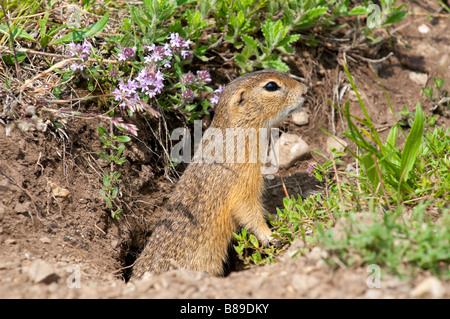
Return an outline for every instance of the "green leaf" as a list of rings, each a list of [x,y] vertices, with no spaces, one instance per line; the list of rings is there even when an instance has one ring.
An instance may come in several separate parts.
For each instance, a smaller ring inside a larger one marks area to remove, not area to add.
[[[294,34],[286,37],[278,43],[278,46],[282,46],[298,41],[300,37],[300,34]]]
[[[398,123],[396,123],[391,129],[387,138],[386,142],[385,147],[391,151],[395,150],[397,142],[398,136]]]
[[[406,10],[404,11],[400,11],[393,14],[389,16],[387,20],[383,23],[383,26],[386,26],[400,21],[404,19],[408,13],[410,11]]]
[[[17,27],[12,27],[11,30],[11,32],[14,38],[20,38],[31,41],[32,42],[36,42],[36,40],[29,34],[21,29],[17,29]],[[8,36],[10,36],[10,34],[7,26],[5,25],[0,25],[0,33],[2,33]]]
[[[107,160],[111,159],[110,158],[107,154],[103,152],[99,152],[98,155],[102,158]]]
[[[274,31],[275,27],[273,21],[269,20],[267,20],[263,26],[262,24],[261,30],[263,34],[266,41],[267,47],[272,48],[274,47],[274,43],[275,37]],[[280,19],[278,22],[282,23],[281,22]]]
[[[259,247],[259,243],[256,237],[252,234],[249,236],[249,240],[250,242],[253,246],[258,248]]]
[[[239,26],[243,26],[245,23],[245,16],[243,12],[241,11],[239,11],[239,12],[236,18],[237,18],[237,20],[239,24]]]
[[[110,182],[108,177],[109,176],[105,174],[103,177],[103,185],[106,187],[110,187]]]
[[[323,15],[327,12],[327,8],[322,6],[314,8],[313,8],[307,11],[305,15],[300,21],[300,22],[304,23],[312,20],[318,17]]]
[[[254,53],[254,54],[258,54],[258,44],[257,40],[256,40],[249,36],[244,34],[241,37],[244,42]]]
[[[116,155],[117,156],[118,160],[117,158],[116,162],[116,163],[120,165],[121,164],[125,162],[125,158],[124,157],[120,158],[119,158],[122,154],[123,150],[124,150],[125,146],[126,145],[122,144],[117,148],[118,151]]]
[[[372,154],[368,153],[360,157],[361,162],[364,166],[367,176],[373,187],[374,192],[377,188],[379,194],[383,190],[379,186],[380,181],[378,173],[376,169],[375,162]]]
[[[122,143],[126,143],[132,140],[131,139],[131,138],[127,136],[117,136],[117,141]]]
[[[248,57],[242,54],[237,54],[235,57],[235,61],[238,65],[240,67],[244,70],[247,71],[252,70],[250,63],[249,65]]]
[[[99,192],[102,197],[106,200],[107,198],[105,191],[102,189],[100,189]]]
[[[95,36],[96,34],[100,32],[106,27],[106,23],[108,22],[109,18],[109,11],[105,13],[105,14],[102,18],[89,28],[85,30],[79,30],[73,31],[61,38],[51,43],[50,45],[54,45],[63,43],[67,43],[72,41],[77,42],[89,37]]]
[[[6,54],[8,55],[3,55],[2,58],[7,65],[15,65],[15,61],[14,56],[13,54]],[[21,52],[17,52],[17,59],[19,64],[22,63],[27,56],[25,53]]]
[[[424,117],[422,109],[420,103],[418,103],[416,108],[416,112],[414,121],[410,132],[406,140],[404,148],[402,152],[401,165],[402,176],[405,183],[409,177],[409,173],[412,169],[419,153],[420,147],[422,143],[422,138],[424,127]]]
[[[435,84],[437,89],[440,90],[441,90],[444,84],[445,84],[445,80],[441,78],[438,78],[434,77],[433,80]]]
[[[107,131],[103,127],[99,126],[97,126],[97,128],[98,132],[102,135],[109,135]]]
[[[367,8],[363,6],[358,6],[356,7],[355,7],[347,13],[351,16],[354,15],[363,15],[368,14]]]
[[[285,72],[289,71],[289,66],[283,62],[281,61],[281,57],[279,56],[276,57],[278,58],[274,58],[273,60],[264,61],[262,62],[262,66],[265,68],[269,68],[278,70],[279,71]]]
[[[204,55],[208,48],[208,46],[201,46],[199,47],[195,47],[192,53],[193,53],[194,57],[195,56],[204,62],[205,62],[209,61],[207,57]]]

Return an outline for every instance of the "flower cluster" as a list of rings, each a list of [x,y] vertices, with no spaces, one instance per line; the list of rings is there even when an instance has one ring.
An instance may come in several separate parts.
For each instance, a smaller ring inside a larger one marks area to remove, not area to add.
[[[223,85],[219,85],[219,88],[215,90],[214,89],[214,94],[212,98],[210,98],[210,102],[213,106],[218,104],[220,97],[221,93],[222,95],[223,89],[226,87]]]
[[[148,53],[144,58],[145,67],[140,71],[134,79],[130,79],[125,84],[122,79],[118,86],[113,92],[116,101],[120,101],[119,106],[123,108],[128,107],[131,111],[140,110],[143,106],[148,104],[141,101],[142,95],[151,98],[162,93],[164,86],[164,69],[171,67],[171,60],[176,54],[180,54],[184,60],[193,57],[188,50],[191,42],[180,37],[178,33],[171,33],[169,43],[162,45],[154,45],[146,46]],[[124,61],[134,57],[135,47],[131,48],[124,48],[119,54],[119,60]],[[185,97],[189,99],[189,94],[185,93]],[[205,84],[207,79],[204,80]]]
[[[116,88],[113,92],[113,94],[116,94],[115,99],[117,101],[122,101],[122,103],[118,105],[124,108],[128,106],[134,110],[134,106],[137,105],[137,101],[141,99],[140,98],[137,92],[138,86],[136,81],[131,79],[130,78],[126,84],[121,78],[118,88]]]
[[[190,40],[186,40],[180,37],[178,33],[171,33],[170,38],[170,42],[169,44],[172,49],[173,52],[176,53],[180,52],[181,56],[185,59],[190,59],[192,56],[190,52],[189,52],[189,48],[191,42]],[[184,49],[188,49],[188,50],[186,50]]]
[[[191,89],[187,89],[183,91],[182,90],[181,97],[186,103],[192,103],[194,98],[194,93]]]
[[[205,84],[211,82],[211,80],[210,75],[208,71],[197,71],[197,78],[201,84]]]
[[[152,46],[147,46],[148,51],[153,53],[152,54],[145,57],[144,59],[146,63],[155,63],[160,61],[164,61],[163,66],[165,68],[170,68],[171,66],[170,60],[173,56],[172,51],[169,46],[170,45],[166,44],[163,46],[157,46],[154,44],[150,45]]]
[[[180,82],[182,89],[181,97],[184,103],[192,103],[195,96],[195,92],[192,89],[196,87],[202,87],[211,81],[210,73],[205,70],[201,71],[197,71],[196,77],[191,71],[183,75]]]
[[[135,47],[130,48],[126,47],[119,53],[118,57],[118,61],[124,61],[132,59],[135,55],[137,48]]]
[[[223,85],[214,91],[212,98],[208,100],[203,99],[203,93],[213,91],[208,85],[212,82],[210,72],[203,70],[192,72],[182,73],[182,66],[193,58],[191,51],[191,41],[183,38],[177,33],[171,33],[165,43],[152,44],[142,46],[123,47],[117,53],[117,60],[121,62],[131,61],[126,63],[118,63],[108,69],[107,77],[110,81],[118,78],[119,82],[111,92],[119,107],[128,111],[130,115],[135,112],[147,111],[156,116],[161,114],[152,107],[156,97],[160,106],[164,108],[169,107],[175,109],[182,107],[184,112],[189,114],[188,121],[206,112],[210,106],[216,104],[223,89]],[[87,64],[88,58],[92,53],[92,45],[86,40],[81,43],[72,43],[68,45],[68,54],[78,59],[70,68],[74,71],[83,71]],[[132,74],[128,79],[119,79],[121,67],[127,68],[125,72],[132,69]],[[136,134],[137,130],[124,124],[122,119],[114,125],[129,129],[132,134]],[[142,63],[133,63],[139,56],[143,59]],[[201,102],[197,103],[197,97],[201,97]],[[166,88],[167,83],[171,83],[170,87]]]
[[[68,54],[73,57],[77,57],[81,59],[83,63],[74,63],[69,67],[74,71],[78,70],[82,70],[84,69],[84,62],[86,62],[91,53],[92,46],[91,45],[85,38],[82,44],[76,44],[72,41],[71,43],[67,45],[68,49],[69,49]]]
[[[316,168],[314,164],[312,166],[311,164],[307,167],[306,171],[308,174],[308,176],[312,177],[313,175],[313,173],[315,169]]]

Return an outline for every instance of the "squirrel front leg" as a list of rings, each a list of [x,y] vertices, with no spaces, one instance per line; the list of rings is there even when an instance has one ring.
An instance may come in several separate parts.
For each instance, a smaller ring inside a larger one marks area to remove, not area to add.
[[[264,218],[265,209],[259,204],[251,205],[246,203],[237,207],[239,207],[233,214],[235,218],[238,223],[252,232],[258,239],[262,244],[262,245],[266,247],[272,244],[279,248],[280,244],[278,239],[271,237],[272,233],[267,224]]]

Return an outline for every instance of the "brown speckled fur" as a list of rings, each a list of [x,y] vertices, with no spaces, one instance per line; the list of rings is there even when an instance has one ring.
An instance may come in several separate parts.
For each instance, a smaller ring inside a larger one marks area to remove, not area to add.
[[[227,258],[227,249],[239,225],[246,227],[266,246],[271,242],[271,232],[264,219],[264,210],[261,200],[263,189],[263,178],[260,171],[261,163],[190,163],[177,185],[166,206],[162,216],[144,249],[134,265],[132,279],[138,279],[148,270],[154,276],[172,269],[183,268],[205,272],[214,276],[223,275],[223,265]],[[307,88],[284,73],[268,70],[245,74],[229,83],[222,93],[211,128],[217,128],[225,132],[225,128],[266,128],[277,123],[294,109],[300,108]],[[280,89],[274,92],[265,91],[264,86],[271,81],[277,83]],[[207,150],[210,143],[203,141],[203,160],[209,156]]]

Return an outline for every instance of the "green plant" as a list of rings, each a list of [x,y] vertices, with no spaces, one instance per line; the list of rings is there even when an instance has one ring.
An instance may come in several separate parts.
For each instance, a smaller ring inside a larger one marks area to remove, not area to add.
[[[403,200],[404,196],[408,197],[415,191],[417,179],[413,170],[412,170],[422,145],[422,137],[424,129],[424,118],[421,106],[417,104],[414,121],[409,135],[406,137],[398,123],[393,126],[390,131],[386,141],[382,141],[381,137],[375,128],[371,120],[349,71],[346,65],[343,66],[365,116],[365,119],[360,119],[350,114],[349,109],[349,102],[345,103],[345,109],[341,111],[347,120],[348,130],[344,134],[356,144],[360,152],[359,156],[347,148],[352,155],[363,165],[364,171],[372,187],[372,194],[384,194],[386,204],[389,205],[389,200],[393,199],[395,202],[399,203]],[[406,140],[405,145],[402,151],[398,150],[397,143],[399,131],[405,136]],[[353,121],[355,120],[364,127],[358,128]],[[388,100],[391,110],[393,110],[389,100]]]
[[[440,215],[440,223],[435,223],[427,213],[431,201],[426,202],[420,201],[412,210],[410,216],[404,213],[402,205],[394,211],[387,211],[381,215],[375,210],[357,214],[351,213],[342,218],[339,222],[341,227],[338,231],[333,229],[326,231],[319,227],[319,239],[324,246],[343,263],[347,265],[375,264],[385,267],[391,272],[402,277],[413,276],[419,269],[426,269],[438,276],[450,279],[450,272],[448,266],[450,262],[450,234],[447,230],[450,226],[450,211],[446,208]],[[333,262],[332,257],[328,261]]]
[[[415,113],[409,111],[406,107],[404,105],[402,111],[396,113],[400,117],[398,122],[400,126],[405,127],[412,127],[414,121]]]
[[[288,66],[281,60],[281,56],[272,52],[276,49],[280,50],[286,53],[293,53],[293,49],[289,45],[300,38],[300,34],[288,35],[289,29],[283,25],[281,20],[275,22],[268,20],[261,26],[261,30],[264,36],[265,41],[264,43],[252,37],[245,34],[241,36],[246,45],[242,51],[242,52],[236,55],[236,63],[240,66],[242,70],[250,71],[257,67],[260,68],[270,68],[285,71],[289,70]],[[255,56],[255,60],[250,60],[251,56]]]
[[[123,135],[117,137],[113,132],[109,132],[104,128],[98,125],[97,129],[101,136],[100,140],[103,145],[103,148],[110,150],[110,153],[100,152],[99,156],[107,161],[110,166],[111,171],[103,175],[103,188],[99,191],[106,203],[106,207],[111,211],[111,216],[116,219],[119,219],[119,214],[124,210],[117,205],[117,200],[121,193],[119,186],[121,182],[121,174],[115,170],[115,165],[122,165],[126,160],[123,154],[125,143],[131,141],[131,138]]]
[[[266,248],[260,245],[256,237],[252,234],[247,234],[247,231],[244,227],[239,234],[234,233],[234,236],[237,241],[237,245],[234,246],[234,248],[237,253],[239,257],[247,266],[256,265],[262,265],[268,263],[273,262],[276,255],[282,250],[276,249],[272,246]]]
[[[444,88],[445,80],[441,78],[434,77],[433,80],[436,90],[436,92],[433,87],[429,86],[422,88],[422,91],[426,97],[430,100],[432,104],[431,111],[441,114],[445,116],[450,116],[450,99],[448,91]]]
[[[315,238],[311,236],[316,232],[317,222],[324,227],[331,227],[334,219],[333,214],[339,205],[339,201],[337,197],[323,198],[321,194],[315,194],[303,200],[300,196],[296,199],[293,197],[283,199],[284,209],[277,208],[277,213],[275,217],[270,216],[269,221],[272,228],[272,236],[278,239],[282,245],[290,244],[297,239],[301,239],[310,246],[315,243]],[[282,251],[272,246],[266,247],[262,247],[255,236],[251,234],[247,234],[245,227],[239,234],[234,234],[237,243],[234,247],[239,257],[248,266],[255,266],[273,262]],[[304,251],[309,250],[306,246]]]
[[[291,44],[297,42],[303,34],[308,45],[317,46],[320,41],[313,34],[312,30],[320,26],[324,31],[329,32],[345,27],[345,25],[337,25],[338,17],[368,15],[373,7],[379,9],[371,16],[376,17],[376,23],[371,26],[362,28],[363,36],[358,37],[358,42],[362,42],[368,39],[374,43],[383,39],[382,35],[376,39],[370,37],[374,29],[388,26],[404,19],[408,11],[403,9],[405,5],[394,6],[396,1],[381,1],[382,9],[369,0],[360,5],[351,7],[351,2],[347,0],[335,1],[314,0],[306,1],[301,0],[279,1],[271,1],[258,3],[258,9],[262,12],[266,11],[269,16],[265,21],[256,14],[257,10],[249,10],[248,7],[255,8],[254,1],[242,1],[236,1],[238,8],[240,3],[245,3],[245,9],[234,15],[230,16],[230,34],[225,38],[235,45],[235,49],[241,49],[242,43],[246,43],[240,53],[236,55],[235,61],[243,72],[251,71],[255,68],[272,68],[282,71],[290,70],[288,66],[277,52],[292,54],[294,51]],[[258,30],[258,25],[265,39],[261,40],[254,36]],[[223,15],[226,10],[221,10]],[[279,18],[269,18],[275,16]],[[354,43],[355,47],[359,43]],[[240,35],[241,41],[238,40]]]

